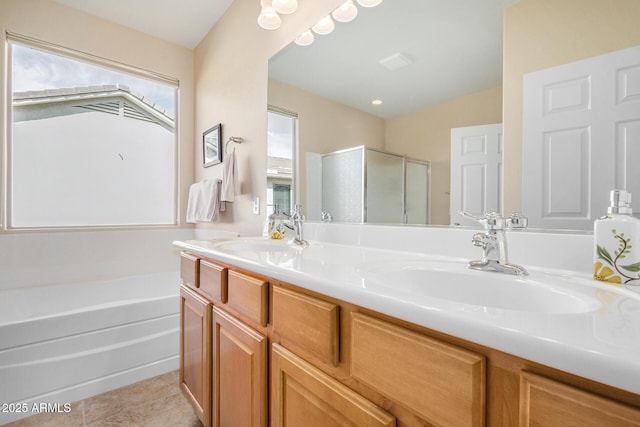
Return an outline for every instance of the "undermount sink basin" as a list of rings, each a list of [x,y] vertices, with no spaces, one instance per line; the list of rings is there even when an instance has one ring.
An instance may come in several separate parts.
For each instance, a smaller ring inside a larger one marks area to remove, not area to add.
[[[429,261],[418,260],[390,263],[368,267],[362,267],[358,270],[365,280],[365,286],[374,289],[378,287],[393,288],[399,292],[416,294],[468,305],[527,312],[567,314],[591,312],[600,308],[601,304],[594,295],[593,288],[569,286],[570,278],[539,274],[528,276],[512,276],[499,273],[476,271],[467,269],[465,263],[459,262]]]
[[[242,239],[238,239],[236,240],[230,240],[219,243],[215,246],[220,249],[237,252],[293,252],[301,249],[292,244],[289,243],[289,240],[278,240]]]

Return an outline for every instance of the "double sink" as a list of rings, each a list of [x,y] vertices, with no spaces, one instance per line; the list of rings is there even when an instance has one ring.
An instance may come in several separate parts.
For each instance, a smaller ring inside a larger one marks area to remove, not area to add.
[[[342,263],[349,263],[354,277],[365,287],[372,291],[393,292],[431,298],[464,305],[470,308],[489,308],[532,313],[569,314],[593,312],[602,308],[602,294],[626,292],[633,296],[631,292],[582,277],[574,277],[558,274],[548,274],[536,271],[527,276],[514,276],[497,273],[469,270],[463,260],[442,260],[416,256],[411,253],[404,256],[387,257],[383,256],[370,260],[357,256],[350,259],[344,254]],[[305,250],[284,240],[267,240],[251,238],[242,238],[215,243],[215,249],[228,253],[278,255],[285,259],[333,256],[345,250],[343,246],[312,242]]]

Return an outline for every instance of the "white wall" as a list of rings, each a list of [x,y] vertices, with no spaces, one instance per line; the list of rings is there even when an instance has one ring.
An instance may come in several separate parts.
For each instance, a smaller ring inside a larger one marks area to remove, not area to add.
[[[157,124],[100,112],[88,112],[79,114],[13,123],[11,196],[12,227],[86,225],[147,224],[172,224],[174,220],[174,133]]]

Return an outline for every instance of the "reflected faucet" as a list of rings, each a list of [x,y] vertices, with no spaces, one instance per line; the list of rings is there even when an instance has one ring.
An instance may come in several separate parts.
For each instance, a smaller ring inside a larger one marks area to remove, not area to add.
[[[508,258],[506,236],[506,229],[521,229],[526,228],[528,222],[527,218],[518,213],[514,213],[508,218],[504,218],[494,212],[486,213],[483,218],[477,217],[468,212],[460,212],[461,215],[475,220],[484,226],[486,232],[474,234],[472,240],[473,245],[483,248],[483,254],[481,259],[468,262],[468,268],[477,270],[497,272],[516,275],[528,275],[527,271],[522,267],[508,262]]]
[[[301,211],[301,205],[296,204],[293,212],[290,216],[288,214],[290,224],[283,222],[286,227],[294,231],[294,236],[290,243],[300,246],[305,247],[309,244],[307,241],[303,239],[303,225],[305,218]]]
[[[321,222],[325,223],[329,223],[333,221],[333,218],[330,212],[324,211],[322,211],[321,216]]]

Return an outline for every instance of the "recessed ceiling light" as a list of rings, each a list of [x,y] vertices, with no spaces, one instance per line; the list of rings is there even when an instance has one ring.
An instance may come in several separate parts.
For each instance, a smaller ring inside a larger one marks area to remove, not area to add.
[[[374,99],[371,103],[374,105],[380,105],[384,102],[382,100],[376,99],[375,101]]]

